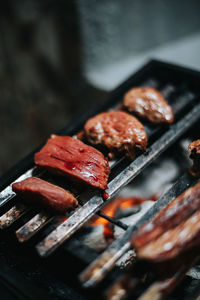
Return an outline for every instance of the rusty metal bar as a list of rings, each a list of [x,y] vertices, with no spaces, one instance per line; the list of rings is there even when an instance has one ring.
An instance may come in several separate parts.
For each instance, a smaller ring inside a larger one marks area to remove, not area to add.
[[[37,214],[29,221],[21,227],[16,231],[16,235],[19,242],[24,242],[28,240],[37,232],[42,228],[49,222],[51,221],[53,217],[50,213],[42,211],[38,214]]]
[[[0,229],[4,229],[8,227],[21,217],[23,215],[31,209],[29,208],[24,205],[20,203],[18,203],[15,205],[4,214],[0,217]]]

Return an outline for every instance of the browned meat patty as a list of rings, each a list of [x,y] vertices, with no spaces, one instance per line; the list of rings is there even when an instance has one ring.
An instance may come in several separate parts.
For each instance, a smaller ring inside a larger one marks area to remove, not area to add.
[[[189,250],[200,246],[200,208],[199,210],[183,222],[174,228],[167,231],[161,236],[157,239],[149,243],[145,246],[138,249],[137,253],[139,257],[143,259],[148,260],[154,263],[163,262],[174,259],[174,258],[178,259],[178,257]]]
[[[103,154],[94,148],[85,144],[79,140],[68,136],[52,136],[47,142],[45,146],[37,153],[36,153],[34,158],[36,165],[47,168],[51,172],[58,174],[65,175],[74,182],[87,184],[93,187],[103,189],[107,189],[107,182],[110,171],[108,161],[103,155]]]
[[[151,122],[156,123],[169,123],[169,124],[173,123],[174,119],[174,117],[173,112],[171,107],[164,98],[156,89],[145,87],[136,87],[138,88],[133,88],[128,91],[124,96],[123,102],[125,107],[129,110],[128,111],[136,113],[139,116],[147,119]]]
[[[11,185],[14,192],[20,196],[26,203],[39,204],[59,213],[65,213],[69,209],[74,209],[78,204],[78,202],[74,195],[68,191],[67,191],[62,188],[38,178],[34,177],[30,177],[20,182],[17,182]]]
[[[196,141],[191,142],[188,148],[190,152],[190,157],[193,161],[193,165],[190,169],[190,173],[195,177],[200,177],[200,140],[196,140]]]
[[[160,236],[165,232],[172,228],[176,227],[178,225],[183,221],[189,217],[196,211],[200,208],[200,182],[194,186],[187,190],[176,198],[163,209],[157,213],[155,217],[150,221],[142,226],[133,236],[132,241],[134,248],[139,249]]]
[[[129,114],[125,112],[121,111],[111,111],[107,112],[101,113],[89,119],[86,123],[84,127],[87,139],[91,144],[96,145],[102,145],[106,147],[112,154],[124,152],[127,157],[131,159],[135,158],[137,150],[143,151],[146,150],[147,140],[147,136],[145,130],[143,126],[136,118]]]

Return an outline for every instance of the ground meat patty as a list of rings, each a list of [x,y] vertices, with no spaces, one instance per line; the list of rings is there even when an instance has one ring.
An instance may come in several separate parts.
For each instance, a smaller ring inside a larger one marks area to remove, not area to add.
[[[156,89],[145,87],[139,87],[137,88],[133,88],[131,89],[125,94],[123,102],[124,106],[129,110],[127,111],[133,112],[142,117],[145,118],[154,123],[169,123],[169,124],[173,123],[174,119],[173,112],[171,107],[164,98]]]
[[[135,158],[137,149],[144,151],[146,149],[147,141],[147,136],[143,126],[136,118],[129,114],[125,112],[121,111],[112,111],[108,112],[101,113],[89,119],[86,123],[84,127],[87,139],[91,144],[96,145],[102,145],[109,149],[110,153],[115,153],[124,152],[126,156],[131,159]]]
[[[56,136],[54,135],[48,140],[46,144],[34,157],[36,165],[47,168],[51,172],[58,174],[65,175],[74,182],[87,184],[94,187],[102,189],[107,189],[107,182],[110,171],[108,161],[103,155],[103,154],[94,148],[85,144],[79,140],[68,136]]]
[[[195,177],[200,177],[200,140],[197,140],[191,143],[190,144],[188,148],[190,152],[190,157],[193,161],[193,165],[190,169],[190,173]]]
[[[160,236],[166,231],[178,225],[183,221],[193,214],[194,212],[200,208],[200,182],[194,186],[187,190],[176,198],[171,202],[163,209],[157,213],[155,217],[150,221],[142,226],[132,237],[132,243],[134,248],[138,249],[144,246],[153,240],[154,240]]]
[[[65,213],[69,209],[74,209],[78,204],[78,202],[74,195],[68,191],[67,191],[62,188],[41,179],[35,177],[31,177],[19,182],[15,182],[12,186],[13,191],[21,197],[25,202],[35,204],[39,204],[59,213]]]
[[[189,250],[200,246],[200,210],[199,210],[189,218],[174,228],[165,232],[164,234],[157,239],[149,243],[145,246],[140,248],[137,252],[138,257],[143,259],[148,260],[154,263],[163,262],[174,259],[174,258],[178,259],[178,257]]]

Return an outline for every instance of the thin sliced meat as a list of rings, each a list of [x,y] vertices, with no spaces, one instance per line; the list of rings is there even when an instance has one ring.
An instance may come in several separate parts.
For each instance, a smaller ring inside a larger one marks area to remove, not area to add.
[[[143,259],[148,260],[154,263],[163,262],[174,259],[174,258],[178,259],[178,257],[189,250],[200,246],[200,210],[199,210],[191,216],[186,220],[174,228],[165,232],[164,234],[157,239],[149,243],[145,246],[138,249],[137,254],[139,258]]]
[[[107,189],[107,182],[110,171],[108,161],[103,155],[103,154],[94,148],[85,144],[79,140],[68,136],[56,136],[54,135],[48,140],[46,144],[34,157],[36,165],[47,168],[51,172],[58,174],[65,175],[74,182],[87,184],[94,187],[102,189]]]
[[[194,186],[187,190],[176,198],[163,209],[157,213],[157,214],[152,220],[145,224],[133,235],[132,239],[132,243],[135,249],[139,249],[160,236],[166,231],[178,225],[183,221],[193,214],[194,212],[200,208],[200,182]]]
[[[143,126],[136,118],[129,114],[125,112],[121,111],[112,111],[108,112],[101,113],[89,119],[86,123],[84,127],[87,139],[91,144],[96,145],[101,145],[107,148],[111,152],[111,156],[117,153],[123,153],[129,158],[133,160],[136,156],[138,149],[140,152],[146,150],[147,142],[147,136],[145,130]]]
[[[73,194],[60,187],[43,180],[39,178],[34,177],[30,177],[22,181],[12,184],[12,188],[14,192],[20,196],[26,203],[37,204],[41,205],[59,213],[65,213],[69,209],[74,209],[78,204],[77,200]]]
[[[164,98],[156,89],[148,87],[136,87],[138,88],[133,88],[128,91],[124,96],[123,103],[125,107],[126,107],[128,111],[136,113],[139,116],[149,120],[150,122],[157,123],[169,123],[169,124],[173,123],[174,119],[173,111],[171,107]]]

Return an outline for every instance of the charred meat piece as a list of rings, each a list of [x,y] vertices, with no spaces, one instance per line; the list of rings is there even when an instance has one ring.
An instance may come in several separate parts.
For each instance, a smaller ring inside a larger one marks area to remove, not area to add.
[[[110,171],[108,161],[103,155],[103,154],[94,148],[85,144],[79,140],[68,136],[54,136],[49,139],[44,147],[39,151],[41,152],[36,153],[34,158],[36,165],[47,168],[51,172],[62,175],[66,176],[74,182],[87,184],[93,187],[103,189],[107,189],[107,182]]]
[[[106,147],[113,155],[117,153],[125,153],[126,156],[131,159],[134,159],[136,155],[138,150],[142,151],[146,150],[147,140],[147,136],[143,126],[136,118],[129,114],[125,112],[121,111],[111,111],[107,112],[101,113],[89,119],[86,123],[84,127],[87,139],[91,144],[96,145],[101,145]]]
[[[169,123],[169,124],[173,123],[174,119],[174,117],[173,112],[171,107],[164,98],[156,89],[148,87],[136,87],[138,88],[133,88],[131,89],[125,94],[123,102],[125,107],[129,110],[128,111],[136,113],[140,117],[148,119],[150,122],[157,123]]]
[[[14,183],[12,186],[13,191],[17,194],[27,203],[35,204],[39,204],[50,209],[59,213],[65,213],[69,209],[74,209],[78,204],[78,202],[74,195],[68,191],[67,191],[62,188],[36,177],[30,177],[22,181]]]
[[[157,214],[152,220],[145,224],[133,235],[132,242],[134,248],[139,249],[160,236],[166,231],[170,229],[175,227],[190,216],[197,210],[200,208],[200,182],[194,186],[187,190],[176,198],[163,209],[159,212]]]
[[[191,143],[190,144],[188,148],[190,152],[190,157],[193,161],[193,165],[190,169],[190,172],[192,176],[196,177],[200,177],[200,140],[197,140]]]
[[[149,243],[145,246],[138,249],[137,253],[140,258],[156,263],[164,262],[176,258],[176,259],[184,253],[193,248],[196,248],[200,246],[200,208],[199,210],[183,222],[174,228],[167,231],[161,236],[157,239]]]

